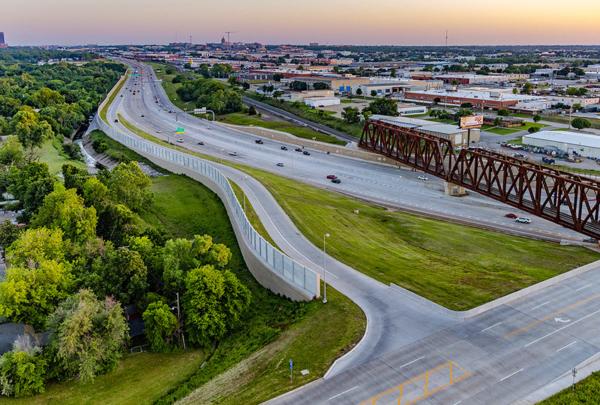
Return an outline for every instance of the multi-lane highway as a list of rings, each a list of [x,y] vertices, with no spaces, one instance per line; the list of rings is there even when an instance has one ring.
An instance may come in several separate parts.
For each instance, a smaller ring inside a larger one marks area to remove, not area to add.
[[[327,278],[334,287],[352,299],[365,311],[368,321],[367,333],[356,349],[336,363],[326,377],[271,402],[289,404],[317,404],[324,403],[357,404],[362,402],[376,404],[420,402],[434,404],[508,404],[527,397],[600,351],[600,264],[590,265],[589,269],[502,303],[483,313],[469,317],[444,310],[397,287],[384,285],[329,257],[327,261]],[[413,204],[418,208],[436,210],[441,215],[455,210],[466,219],[485,220],[485,215],[491,216],[503,226],[505,207],[475,196],[458,199],[443,196],[440,183],[433,180],[420,182],[415,173],[312,151],[310,156],[280,149],[280,145],[267,140],[258,146],[251,136],[181,114],[176,118],[169,110],[176,111],[146,67],[143,84],[132,85],[137,79],[130,79],[109,110],[109,120],[117,128],[126,131],[122,124],[113,122],[120,113],[134,124],[159,137],[174,139],[175,126],[185,126],[186,134],[182,145],[205,153],[228,158],[322,186],[329,185],[323,180],[326,174],[332,173],[341,176],[343,191],[371,199],[401,206]],[[223,164],[220,169],[242,187],[275,242],[284,252],[305,265],[321,269],[322,252],[305,239],[261,183]],[[579,236],[551,224],[546,228],[543,220],[534,220],[539,232],[556,232],[562,235]],[[143,91],[134,97],[128,90],[141,87]],[[282,169],[274,165],[279,162],[285,163]],[[234,158],[229,152],[237,152],[239,156]]]

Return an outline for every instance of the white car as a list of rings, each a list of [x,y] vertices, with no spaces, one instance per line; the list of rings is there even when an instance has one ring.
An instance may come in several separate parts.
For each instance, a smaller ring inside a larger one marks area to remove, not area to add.
[[[184,141],[184,139],[182,138],[178,138],[176,142],[179,143],[183,143]]]
[[[421,175],[422,176],[418,176],[418,179],[422,181],[428,181],[428,177]]]
[[[520,217],[515,220],[516,223],[526,224],[530,224],[532,219],[524,217]]]

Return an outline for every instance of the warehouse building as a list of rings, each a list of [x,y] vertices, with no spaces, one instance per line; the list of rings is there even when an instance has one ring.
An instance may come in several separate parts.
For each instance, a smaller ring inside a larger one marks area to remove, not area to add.
[[[589,134],[570,131],[541,131],[523,137],[523,144],[545,148],[555,148],[563,152],[570,154],[575,153],[582,156],[595,159],[600,158],[600,136]]]
[[[503,109],[507,109],[518,104],[523,97],[520,95],[509,95],[502,92],[494,91],[473,91],[461,90],[457,91],[437,90],[428,90],[424,91],[405,91],[404,96],[406,101],[455,106],[460,106],[467,103],[471,104],[473,108],[482,109],[492,109],[496,110]]]

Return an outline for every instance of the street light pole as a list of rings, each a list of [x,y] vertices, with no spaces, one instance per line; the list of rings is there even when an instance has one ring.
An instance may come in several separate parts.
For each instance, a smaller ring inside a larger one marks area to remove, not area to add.
[[[330,233],[325,233],[323,236],[323,278],[324,290],[323,301],[322,301],[324,304],[327,303],[327,290],[326,285],[327,287],[326,280],[326,238],[330,237]]]

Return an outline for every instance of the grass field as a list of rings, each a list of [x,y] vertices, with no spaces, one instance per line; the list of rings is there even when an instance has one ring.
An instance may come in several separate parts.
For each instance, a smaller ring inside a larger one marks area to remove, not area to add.
[[[575,391],[571,388],[566,389],[559,393],[539,403],[538,405],[591,405],[600,403],[600,372],[597,372],[579,382],[575,386]]]
[[[1,398],[0,403],[7,404],[56,404],[75,405],[96,403],[126,405],[149,404],[165,395],[171,388],[182,383],[199,368],[204,358],[202,352],[198,350],[185,352],[165,354],[151,353],[139,353],[127,355],[119,364],[118,368],[110,373],[99,377],[92,383],[87,384],[71,382],[49,384],[46,388],[46,392],[34,397],[18,399]]]
[[[318,246],[324,232],[328,232],[332,235],[328,243],[328,252],[341,261],[372,277],[386,283],[395,283],[439,304],[454,310],[466,310],[598,259],[600,255],[584,248],[563,246],[557,244],[528,239],[389,210],[338,194],[302,184],[262,171],[245,168],[247,172],[262,182],[275,197],[304,235]],[[353,213],[358,208],[359,214]]]
[[[301,138],[315,140],[328,143],[340,145],[345,145],[345,142],[332,136],[320,133],[309,128],[297,126],[283,121],[270,121],[264,120],[256,116],[252,116],[242,113],[232,113],[219,117],[219,121],[230,124],[246,126],[253,126],[266,128],[286,132]]]
[[[150,397],[152,392],[138,394],[138,403],[170,403],[185,396],[194,390],[212,381],[220,381],[233,373],[240,378],[228,386],[228,398],[237,398],[239,391],[252,391],[257,398],[250,398],[244,403],[254,404],[321,376],[323,372],[337,357],[354,346],[364,332],[365,320],[362,311],[347,298],[331,289],[329,304],[323,305],[317,301],[306,303],[295,303],[271,293],[259,285],[246,267],[224,207],[218,196],[199,183],[184,176],[170,174],[153,178],[152,190],[154,194],[153,203],[142,216],[145,222],[161,229],[170,237],[190,237],[195,234],[210,233],[216,242],[225,243],[230,247],[233,255],[229,267],[252,292],[251,308],[239,328],[221,342],[201,369],[196,362],[189,374],[186,367],[181,367],[181,373],[174,372],[175,379],[164,378],[164,387],[157,396]],[[283,371],[288,365],[280,363],[281,357],[291,354],[306,368],[311,370],[309,376],[295,379],[294,384],[279,384]],[[121,388],[118,384],[114,388],[107,384],[88,389],[86,395],[93,395],[108,404],[120,403]],[[129,373],[138,376],[141,382],[146,372],[151,372],[152,366],[146,363],[131,365]],[[108,154],[123,156],[121,144],[107,142],[109,146]],[[67,383],[58,387],[56,395],[65,395],[77,384]],[[272,381],[278,384],[277,388],[262,390],[264,381]],[[209,403],[222,397],[223,391],[209,393]],[[161,373],[169,371],[159,371],[146,381],[162,379]],[[130,151],[125,157],[130,160],[135,160],[136,154]],[[74,397],[82,403],[93,402],[82,397]],[[329,337],[320,341],[316,339],[321,333]],[[245,370],[244,364],[252,364],[252,370]],[[107,137],[100,132],[97,137]]]
[[[544,128],[546,125],[538,123],[526,122],[523,126],[511,128],[496,127],[484,126],[481,130],[493,133],[499,135],[510,135],[519,132],[523,131],[527,131],[533,127],[540,129]]]
[[[68,163],[80,168],[85,169],[86,167],[85,163],[77,160],[74,160],[69,157],[61,150],[59,152],[61,141],[58,139],[48,140],[42,144],[40,148],[36,150],[36,154],[39,156],[39,160],[48,164],[50,173],[56,175],[61,173],[62,165]]]

